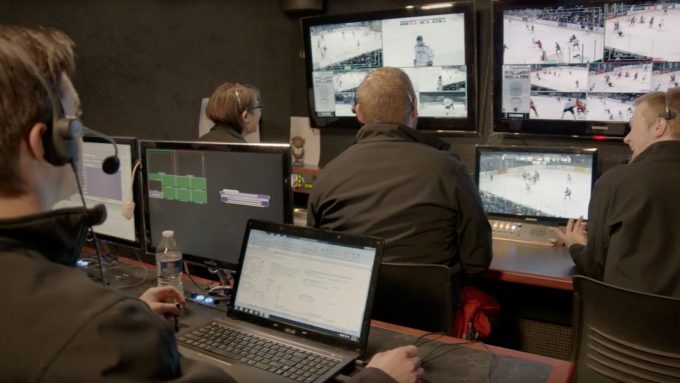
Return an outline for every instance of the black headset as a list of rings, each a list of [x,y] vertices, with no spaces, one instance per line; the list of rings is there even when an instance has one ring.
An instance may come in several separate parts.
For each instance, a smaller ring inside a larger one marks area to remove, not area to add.
[[[665,107],[665,111],[660,113],[659,112],[659,117],[664,119],[666,120],[670,120],[674,119],[677,115],[675,111],[670,110],[669,106],[668,91],[664,92]]]
[[[118,171],[120,164],[116,142],[106,135],[85,127],[79,118],[70,116],[65,116],[61,102],[57,98],[56,93],[48,83],[39,73],[34,73],[44,87],[50,102],[52,110],[52,119],[51,124],[48,124],[47,132],[43,134],[42,139],[45,152],[44,158],[51,164],[57,166],[62,166],[71,163],[75,163],[78,159],[78,139],[85,134],[95,135],[104,139],[113,145],[114,149],[114,155],[106,158],[102,164],[102,170],[108,174],[114,174]]]

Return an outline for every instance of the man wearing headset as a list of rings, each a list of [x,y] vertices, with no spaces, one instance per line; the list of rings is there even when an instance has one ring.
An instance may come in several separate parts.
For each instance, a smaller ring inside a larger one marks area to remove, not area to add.
[[[171,287],[149,289],[138,299],[96,284],[72,267],[78,257],[87,228],[104,220],[100,211],[75,208],[51,211],[54,203],[74,193],[81,137],[58,130],[61,123],[78,118],[80,106],[78,96],[69,79],[74,67],[73,42],[64,34],[55,30],[0,26],[0,175],[4,181],[0,185],[0,285],[4,293],[0,318],[0,336],[5,351],[0,359],[0,374],[4,381],[21,382],[25,381],[68,382],[122,381],[233,382],[231,378],[219,369],[181,357],[178,352],[172,327],[159,313],[179,314],[172,300],[184,303],[183,297]],[[414,345],[377,354],[364,370],[351,381],[415,382],[423,372]]]
[[[642,96],[635,101],[636,109],[630,121],[631,130],[623,140],[630,147],[632,154],[629,164],[616,167],[605,173],[596,183],[590,202],[587,228],[583,218],[569,220],[565,229],[552,229],[567,246],[580,273],[624,288],[662,295],[680,297],[680,237],[677,232],[680,222],[680,206],[678,199],[680,190],[680,88],[671,88],[667,93],[655,92]]]

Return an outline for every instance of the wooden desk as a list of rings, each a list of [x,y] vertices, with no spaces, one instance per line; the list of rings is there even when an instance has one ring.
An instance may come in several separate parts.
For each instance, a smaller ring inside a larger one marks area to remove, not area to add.
[[[418,341],[419,354],[424,361],[427,382],[485,382],[489,381],[518,382],[546,382],[550,383],[571,382],[575,367],[574,363],[478,343],[467,343],[463,340],[441,335],[430,335]],[[373,320],[369,339],[368,354],[406,344],[411,344],[426,332]],[[462,343],[461,348],[444,346],[442,344],[456,345]],[[431,362],[427,361],[435,354],[439,356]],[[450,353],[447,361],[444,353]],[[379,334],[376,330],[387,330]],[[427,354],[436,348],[432,354]]]
[[[488,278],[511,282],[558,289],[572,291],[572,276],[575,272],[575,266],[567,249],[563,246],[556,246],[552,247],[519,243],[501,240],[493,240],[493,259],[489,269],[484,275]]]

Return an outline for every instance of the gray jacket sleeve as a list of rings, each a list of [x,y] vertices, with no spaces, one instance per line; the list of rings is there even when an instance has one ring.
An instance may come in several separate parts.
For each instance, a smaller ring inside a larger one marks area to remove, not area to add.
[[[42,381],[47,382],[77,381],[88,382],[98,381],[105,382],[235,382],[226,373],[215,367],[181,357],[178,351],[173,331],[163,318],[149,310],[144,302],[131,298],[121,300],[106,308],[88,320],[83,325],[71,338],[63,348],[47,365]]]

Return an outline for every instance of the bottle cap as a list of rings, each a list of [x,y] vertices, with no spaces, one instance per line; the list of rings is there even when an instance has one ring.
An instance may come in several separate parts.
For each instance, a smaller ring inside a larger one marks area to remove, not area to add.
[[[172,230],[164,230],[162,233],[162,237],[167,238],[175,237],[174,236],[174,231]]]

